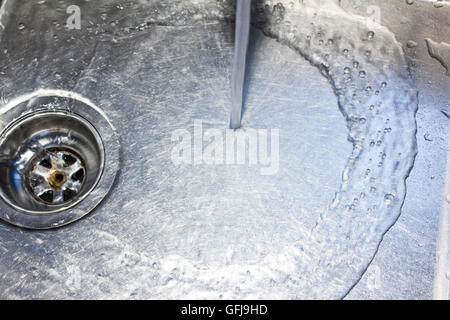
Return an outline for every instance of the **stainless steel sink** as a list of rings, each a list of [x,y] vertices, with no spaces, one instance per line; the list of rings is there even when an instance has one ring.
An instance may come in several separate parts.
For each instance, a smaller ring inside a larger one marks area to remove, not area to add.
[[[3,0],[0,11],[0,180],[0,299],[46,298],[132,298],[247,298],[448,299],[448,151],[450,80],[445,68],[450,6],[447,1],[337,1],[254,1],[247,73],[245,105],[241,131],[228,130],[230,107],[230,74],[234,42],[234,1],[84,1],[75,6],[69,1],[33,1]],[[442,47],[439,60],[431,55],[425,38]]]

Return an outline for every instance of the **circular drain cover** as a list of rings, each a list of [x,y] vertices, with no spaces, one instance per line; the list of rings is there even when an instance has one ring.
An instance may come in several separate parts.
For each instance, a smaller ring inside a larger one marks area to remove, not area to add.
[[[119,164],[119,144],[115,133],[109,122],[97,108],[89,102],[71,98],[69,93],[65,96],[43,96],[30,97],[8,108],[6,113],[0,114],[0,123],[9,123],[0,129],[0,204],[0,218],[14,225],[35,229],[47,229],[62,226],[79,219],[93,210],[108,193],[116,176]]]

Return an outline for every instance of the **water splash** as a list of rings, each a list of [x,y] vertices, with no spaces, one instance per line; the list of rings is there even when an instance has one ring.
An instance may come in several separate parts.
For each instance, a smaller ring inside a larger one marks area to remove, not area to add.
[[[320,257],[306,267],[306,273],[312,277],[311,284],[316,283],[313,289],[317,297],[333,297],[332,292],[345,292],[345,285],[358,280],[376,251],[384,233],[393,225],[398,217],[405,197],[405,181],[412,167],[416,152],[416,129],[415,114],[417,110],[417,92],[411,84],[401,46],[389,30],[361,17],[351,16],[344,12],[331,0],[319,4],[312,1],[305,1],[304,5],[287,3],[285,11],[274,1],[266,1],[264,6],[255,7],[255,13],[259,19],[258,23],[265,33],[292,47],[322,71],[329,80],[338,98],[340,108],[347,121],[349,139],[353,144],[353,150],[343,174],[343,183],[329,211],[321,216],[311,236],[311,243],[301,260],[311,261],[310,257]],[[330,287],[323,291],[327,283]]]

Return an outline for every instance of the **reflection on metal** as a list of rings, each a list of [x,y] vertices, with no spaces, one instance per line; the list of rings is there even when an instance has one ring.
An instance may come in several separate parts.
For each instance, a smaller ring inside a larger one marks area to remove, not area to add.
[[[107,193],[116,173],[116,165],[105,168],[107,160],[117,162],[117,152],[118,144],[113,131],[106,119],[89,106],[79,101],[56,96],[50,96],[31,99],[14,106],[2,115],[2,119],[10,122],[0,132],[0,158],[3,159],[0,168],[0,174],[5,178],[0,181],[0,217],[13,224],[29,228],[44,229],[56,227],[67,224],[90,212]]]

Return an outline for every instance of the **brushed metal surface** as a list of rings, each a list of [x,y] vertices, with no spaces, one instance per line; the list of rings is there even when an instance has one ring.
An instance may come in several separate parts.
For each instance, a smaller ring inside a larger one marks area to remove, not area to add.
[[[118,179],[109,196],[92,214],[74,224],[51,232],[31,232],[0,223],[0,298],[127,298],[208,297],[208,288],[195,288],[204,294],[192,296],[190,289],[195,280],[183,285],[173,280],[181,278],[187,262],[213,269],[238,263],[253,273],[252,267],[272,252],[280,252],[300,234],[306,238],[316,222],[318,213],[330,204],[341,182],[341,176],[352,147],[347,138],[346,122],[337,106],[337,100],[327,80],[299,54],[253,28],[251,34],[248,81],[243,127],[262,129],[278,128],[281,132],[279,173],[276,178],[259,176],[261,166],[212,167],[205,164],[180,169],[171,162],[172,136],[175,130],[184,129],[193,134],[200,119],[204,128],[227,128],[229,119],[230,81],[234,24],[230,21],[209,21],[181,26],[147,23],[145,17],[119,2],[83,3],[81,30],[65,29],[67,3],[48,1],[41,5],[9,0],[2,5],[9,10],[0,17],[0,98],[4,104],[17,97],[41,89],[70,91],[86,97],[107,114],[120,136],[121,165]],[[449,43],[449,6],[437,8],[429,1],[415,1],[414,6],[401,2],[342,0],[339,5],[348,12],[367,17],[379,8],[381,24],[389,28],[402,45],[419,92],[418,131],[418,157],[407,183],[407,194],[400,218],[384,237],[376,255],[365,273],[346,297],[352,299],[428,299],[433,297],[441,214],[445,203],[445,182],[448,146],[448,119],[450,78],[440,64],[429,56],[424,39],[428,38]],[[261,288],[244,279],[241,287],[226,288],[224,297],[269,297],[298,298],[291,290],[270,296],[271,289],[296,286],[286,270],[287,277]],[[125,28],[122,34],[110,36],[109,28]],[[410,48],[405,44],[412,39],[418,44]]]

